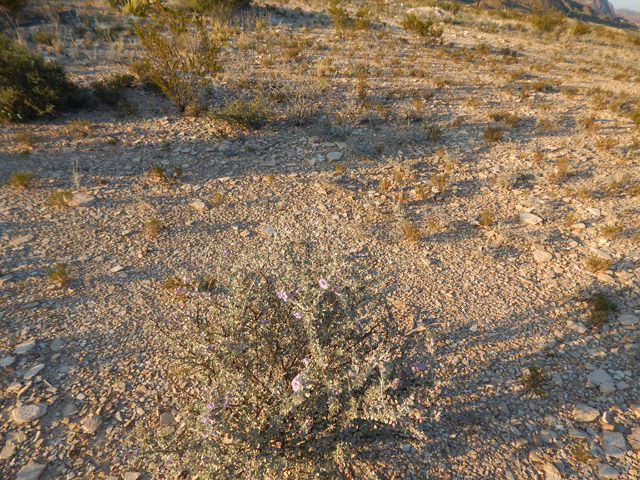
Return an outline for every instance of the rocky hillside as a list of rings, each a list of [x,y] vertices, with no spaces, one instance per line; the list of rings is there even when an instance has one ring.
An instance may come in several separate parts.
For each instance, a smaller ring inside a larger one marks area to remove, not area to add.
[[[594,12],[598,13],[602,13],[612,15],[614,15],[614,8],[609,4],[608,0],[573,0],[573,1],[586,6],[590,7]]]
[[[640,12],[628,9],[619,9],[617,10],[616,11],[616,16],[623,18],[640,26]]]

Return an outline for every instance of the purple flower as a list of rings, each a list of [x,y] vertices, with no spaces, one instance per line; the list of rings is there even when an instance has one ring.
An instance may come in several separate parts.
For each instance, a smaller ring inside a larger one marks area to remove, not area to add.
[[[298,320],[302,320],[303,316],[303,314],[299,312],[297,312],[293,314],[296,319]]]
[[[302,382],[300,378],[300,377],[299,373],[292,381],[291,383],[293,391],[296,392],[302,388]]]
[[[209,402],[206,406],[211,412],[214,408],[215,410],[215,403],[213,402]]]
[[[305,365],[308,365],[306,364],[310,363],[311,359],[309,358],[305,358],[300,361]]]
[[[260,319],[260,321],[264,326],[267,322],[267,320],[265,319]]]
[[[321,288],[326,290],[327,289],[329,288],[329,284],[327,280],[321,278],[321,279],[318,280],[318,283]]]
[[[289,299],[287,293],[283,291],[281,291],[277,294],[278,298],[279,298],[286,302],[288,302]]]

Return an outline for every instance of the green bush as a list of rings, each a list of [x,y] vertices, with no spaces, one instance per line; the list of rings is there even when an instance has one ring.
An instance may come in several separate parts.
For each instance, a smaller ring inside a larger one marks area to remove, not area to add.
[[[251,0],[185,0],[187,5],[192,11],[202,13],[214,13],[231,10],[235,8],[245,6],[249,4]]]
[[[147,16],[149,9],[149,0],[124,0],[124,4],[122,8],[122,13],[126,15],[131,15],[141,17]]]
[[[537,13],[531,16],[530,21],[533,26],[537,29],[543,32],[551,32],[564,23],[565,18],[561,12],[547,11],[543,13]]]
[[[56,113],[66,107],[80,106],[87,101],[83,91],[67,78],[65,71],[59,63],[51,61],[46,61],[40,56],[17,44],[4,35],[0,33],[0,121],[22,121],[33,117]]]
[[[415,13],[407,13],[402,22],[402,26],[407,30],[415,33],[424,38],[429,39],[435,42],[442,37],[444,30],[444,26],[436,27],[436,20],[432,18],[425,20],[420,19]]]
[[[339,0],[331,0],[327,9],[327,12],[332,19],[335,25],[337,30],[367,30],[371,27],[370,13],[369,9],[365,7],[360,7],[355,14],[355,18],[351,18],[346,10],[339,6]]]
[[[214,111],[210,113],[210,117],[215,120],[219,120],[231,125],[240,125],[247,128],[258,128],[266,122],[272,117],[272,104],[268,100],[261,96],[257,96],[248,102],[236,99],[229,103],[223,108]]]
[[[108,80],[102,80],[96,81],[91,84],[95,96],[103,102],[112,105],[117,105],[122,98],[122,93],[125,88],[130,88],[133,84],[136,76],[128,74],[118,74],[113,76]]]
[[[591,29],[589,25],[583,22],[579,21],[578,21],[573,28],[571,32],[573,36],[580,36],[585,35],[591,32]]]
[[[158,17],[147,23],[134,25],[135,32],[148,53],[144,60],[150,73],[150,78],[179,108],[183,112],[188,105],[197,102],[201,89],[210,83],[210,76],[220,71],[222,67],[217,63],[219,47],[207,32],[206,24],[198,15],[190,16],[183,11],[166,8],[157,0],[156,4],[159,11]]]
[[[277,232],[262,252],[236,257],[222,254],[214,269],[215,283],[210,292],[188,286],[197,276],[181,278],[184,307],[156,314],[149,325],[158,335],[169,375],[179,375],[189,382],[190,394],[183,397],[178,430],[170,435],[162,435],[154,424],[140,424],[141,447],[138,461],[147,468],[173,466],[172,478],[203,478],[228,479],[249,478],[377,478],[390,473],[393,456],[386,452],[400,443],[420,450],[426,439],[424,421],[439,417],[434,407],[442,388],[431,353],[433,344],[422,329],[406,330],[393,316],[386,297],[395,289],[388,284],[394,278],[377,272],[379,258],[350,256],[345,244],[332,232],[314,226],[305,237]]]

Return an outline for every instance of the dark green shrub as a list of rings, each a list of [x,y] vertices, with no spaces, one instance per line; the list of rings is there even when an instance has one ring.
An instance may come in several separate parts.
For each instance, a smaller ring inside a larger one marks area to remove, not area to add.
[[[122,93],[125,88],[130,88],[135,81],[135,76],[128,74],[118,74],[113,76],[108,80],[101,80],[93,82],[91,85],[95,96],[102,101],[110,105],[117,105],[122,98]]]
[[[561,12],[556,12],[551,10],[543,13],[537,13],[531,16],[530,21],[533,26],[537,29],[543,32],[551,32],[564,23],[565,19]]]
[[[83,91],[67,78],[65,71],[59,63],[45,60],[40,56],[30,52],[25,48],[12,41],[4,35],[0,33],[0,121],[19,121],[48,114],[53,114],[66,107],[80,106],[86,102],[86,96]]]
[[[238,7],[247,6],[251,0],[185,0],[187,5],[192,11],[202,13],[214,13],[228,11]]]
[[[390,478],[394,456],[384,452],[400,443],[420,450],[426,440],[426,422],[439,416],[433,411],[442,387],[431,352],[433,344],[423,329],[407,330],[393,316],[386,297],[394,290],[392,275],[380,274],[378,259],[352,255],[336,233],[307,225],[305,237],[276,231],[262,251],[240,256],[222,255],[212,269],[216,279],[209,293],[196,287],[198,276],[187,276],[167,286],[179,288],[185,305],[157,313],[149,323],[158,336],[169,376],[179,375],[189,382],[190,395],[185,394],[180,409],[180,425],[172,435],[162,435],[154,424],[138,424],[141,443],[139,462],[149,469],[170,467],[169,477],[231,479]]]
[[[331,0],[327,9],[327,12],[332,19],[335,25],[337,30],[367,30],[371,27],[370,13],[369,9],[365,7],[360,7],[355,14],[355,18],[350,17],[350,16],[346,10],[339,6],[339,0]]]
[[[148,53],[144,60],[150,73],[151,79],[183,112],[188,105],[197,101],[201,91],[210,81],[210,76],[220,71],[221,68],[217,61],[219,48],[207,31],[205,22],[198,15],[190,16],[183,11],[168,9],[156,0],[159,13],[158,17],[147,23],[134,25],[135,32]]]
[[[247,128],[258,128],[266,122],[272,117],[272,105],[268,100],[261,96],[257,96],[248,102],[236,99],[229,103],[223,108],[214,111],[210,113],[210,117],[215,120],[219,120],[231,125],[240,125]]]
[[[432,18],[425,20],[420,19],[415,13],[408,13],[402,21],[402,25],[406,30],[411,31],[424,38],[435,42],[442,37],[444,30],[444,26],[436,27],[436,20]]]

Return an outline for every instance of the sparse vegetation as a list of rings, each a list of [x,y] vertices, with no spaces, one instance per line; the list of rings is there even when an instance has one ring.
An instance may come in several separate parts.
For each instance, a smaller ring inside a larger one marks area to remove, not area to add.
[[[224,200],[224,193],[219,191],[215,192],[211,195],[209,200],[212,205],[216,205],[221,204]]]
[[[257,96],[247,102],[239,99],[236,99],[229,103],[223,108],[214,111],[210,113],[210,117],[215,120],[221,121],[233,126],[241,126],[254,129],[258,128],[268,121],[272,116],[272,105],[268,100],[261,96]]]
[[[31,171],[27,170],[22,172],[15,172],[9,176],[5,183],[6,184],[14,188],[21,189],[25,189],[30,186],[31,182],[34,180],[35,176]]]
[[[528,373],[522,377],[522,382],[525,387],[529,389],[538,396],[544,396],[547,392],[547,387],[551,381],[542,368],[534,365],[528,368]]]
[[[586,269],[592,273],[605,272],[613,262],[612,260],[602,258],[596,255],[589,255],[586,260],[585,265]]]
[[[45,269],[45,273],[47,277],[51,283],[62,287],[69,283],[73,279],[70,274],[72,270],[68,266],[62,263],[55,263],[52,267]]]
[[[590,322],[593,326],[600,326],[609,322],[611,314],[617,310],[616,304],[609,299],[605,294],[598,294],[588,299],[588,303],[591,307]]]
[[[611,240],[619,236],[620,232],[621,234],[624,229],[624,225],[615,224],[613,225],[605,225],[600,228],[600,235],[603,237]]]
[[[488,208],[485,208],[481,213],[479,217],[479,222],[481,226],[487,226],[491,225],[494,221],[495,220],[495,216],[492,210]]]
[[[73,198],[73,194],[71,190],[58,190],[50,193],[47,200],[46,204],[51,207],[68,207],[69,203]]]
[[[437,26],[437,21],[433,18],[429,18],[425,20],[420,19],[415,13],[407,13],[402,22],[402,26],[407,30],[415,33],[422,38],[427,40],[431,43],[435,43],[440,42],[440,38],[442,37],[444,30],[444,26]]]
[[[66,123],[66,131],[69,135],[80,138],[86,137],[90,136],[92,132],[94,127],[88,120],[80,118],[75,118]]]
[[[402,225],[402,232],[406,240],[410,242],[417,242],[421,238],[422,234],[419,228],[416,227],[413,223],[409,221],[405,221]]]
[[[147,172],[148,179],[154,182],[167,182],[166,171],[166,167],[160,165],[156,165],[151,167]]]
[[[144,228],[145,234],[149,237],[156,237],[165,227],[164,222],[152,216],[148,218],[144,221]]]
[[[487,126],[483,132],[484,137],[487,142],[495,142],[499,141],[503,139],[504,134],[503,130],[498,127],[494,126]]]

